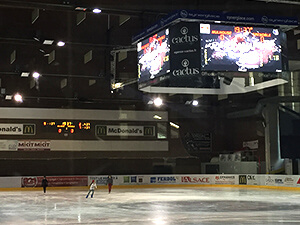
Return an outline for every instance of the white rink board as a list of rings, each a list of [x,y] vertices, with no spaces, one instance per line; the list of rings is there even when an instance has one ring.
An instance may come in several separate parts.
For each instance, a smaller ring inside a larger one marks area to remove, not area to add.
[[[124,186],[129,185],[153,185],[157,186],[162,185],[229,185],[254,186],[277,187],[291,187],[300,188],[300,175],[268,175],[246,174],[236,175],[238,174],[173,174],[169,175],[112,175],[114,183],[114,185],[120,185]],[[0,188],[21,188],[21,181],[22,177],[0,177]],[[93,180],[95,180],[97,185],[106,185],[107,175],[98,175],[90,176],[86,175],[88,181],[87,186]],[[56,177],[67,177],[65,176],[53,176]],[[78,176],[72,176],[76,178]]]

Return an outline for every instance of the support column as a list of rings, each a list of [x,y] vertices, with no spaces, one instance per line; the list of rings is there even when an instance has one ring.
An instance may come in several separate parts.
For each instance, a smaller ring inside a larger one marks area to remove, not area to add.
[[[266,169],[266,173],[268,174],[275,170],[277,170],[283,168],[284,164],[284,160],[281,159],[279,141],[279,117],[278,104],[274,103],[267,103],[263,113],[264,114],[265,122],[265,147]]]

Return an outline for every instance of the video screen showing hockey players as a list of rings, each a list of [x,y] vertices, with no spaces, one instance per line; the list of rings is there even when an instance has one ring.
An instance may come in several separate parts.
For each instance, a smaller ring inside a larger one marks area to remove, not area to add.
[[[169,72],[170,70],[170,66],[169,55],[170,51],[169,38],[169,29],[165,29],[150,37],[137,44],[138,62],[138,74],[139,82],[149,81],[147,80],[153,79]]]
[[[201,66],[203,71],[238,71],[245,72],[249,71],[266,72],[281,72],[282,70],[281,48],[280,41],[280,33],[278,29],[270,28],[265,28],[246,26],[248,27],[240,26],[233,26],[213,24],[200,24],[201,50]]]

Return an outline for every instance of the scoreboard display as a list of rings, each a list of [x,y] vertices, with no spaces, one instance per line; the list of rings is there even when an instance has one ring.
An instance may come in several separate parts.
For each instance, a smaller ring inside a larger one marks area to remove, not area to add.
[[[91,130],[91,122],[87,121],[77,121],[65,120],[67,121],[62,120],[56,121],[53,120],[49,121],[43,121],[43,126],[46,128],[48,128],[48,131],[55,131],[60,134],[63,133],[71,133],[69,134],[78,133],[84,133],[87,131]]]
[[[218,71],[241,72],[247,72],[251,71],[256,72],[282,72],[282,60],[281,37],[280,29],[263,27],[243,26],[237,26],[213,24],[200,24],[201,50],[201,66],[203,71]]]

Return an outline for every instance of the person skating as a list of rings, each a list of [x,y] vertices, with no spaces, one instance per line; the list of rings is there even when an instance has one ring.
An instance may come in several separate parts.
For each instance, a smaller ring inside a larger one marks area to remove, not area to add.
[[[93,179],[91,185],[90,183],[90,188],[88,194],[87,193],[86,198],[88,198],[90,193],[91,193],[91,198],[93,198],[95,188],[97,188],[97,186],[94,180]]]
[[[43,192],[46,193],[46,189],[48,185],[48,179],[47,181],[46,177],[45,175],[42,181]]]
[[[113,183],[113,179],[111,175],[109,175],[107,179],[108,190],[110,194],[112,187]]]

